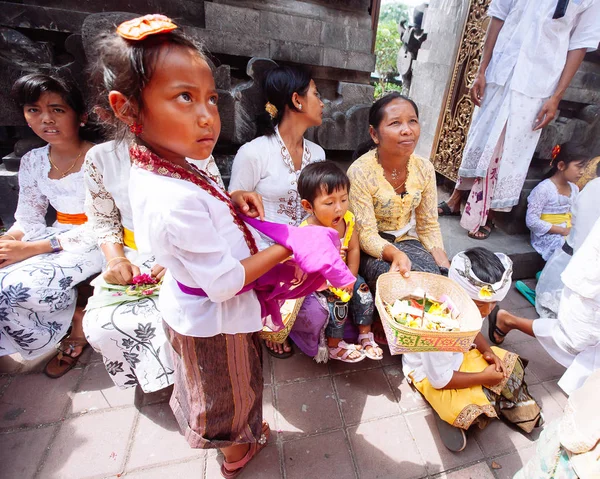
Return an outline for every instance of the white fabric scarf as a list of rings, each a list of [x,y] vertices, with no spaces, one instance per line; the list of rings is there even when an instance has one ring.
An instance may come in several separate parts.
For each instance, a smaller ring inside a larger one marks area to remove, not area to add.
[[[495,253],[505,267],[505,270],[500,280],[494,284],[487,283],[478,278],[473,271],[470,259],[462,252],[455,254],[450,267],[448,277],[458,283],[467,293],[474,300],[485,302],[498,302],[504,299],[510,289],[512,276],[512,262],[509,257],[501,253]]]

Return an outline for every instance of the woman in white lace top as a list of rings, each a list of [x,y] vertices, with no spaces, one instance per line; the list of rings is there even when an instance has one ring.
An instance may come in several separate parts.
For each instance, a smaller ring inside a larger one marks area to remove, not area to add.
[[[238,190],[255,191],[262,196],[266,221],[299,226],[307,215],[302,206],[297,187],[298,176],[309,163],[325,160],[325,152],[320,146],[304,138],[307,129],[321,124],[323,105],[315,84],[306,70],[300,68],[284,66],[273,69],[266,75],[265,92],[268,101],[266,109],[271,118],[263,135],[244,145],[240,148],[233,162],[231,180],[229,187],[230,192]],[[312,356],[317,354],[320,332],[328,317],[327,309],[317,302],[315,295],[305,299],[290,335],[305,354]],[[267,341],[267,346],[273,356],[281,358],[289,357],[293,353],[287,340],[283,345]],[[261,234],[258,246],[262,251],[273,243]]]
[[[145,273],[160,279],[164,273],[163,268],[155,263],[154,255],[148,251],[139,251],[135,242],[132,214],[128,190],[130,171],[129,146],[126,141],[118,142],[111,141],[92,147],[86,157],[84,177],[87,189],[86,211],[106,260],[104,273],[92,283],[95,287],[94,294],[89,302],[83,322],[86,338],[95,350],[102,354],[105,366],[114,383],[122,389],[140,384],[144,392],[154,392],[173,383],[173,370],[170,354],[170,345],[164,333],[157,295],[151,295],[131,300],[130,295],[116,296],[118,285],[130,285],[134,276]],[[188,160],[193,164],[206,171],[222,183],[219,171],[212,157],[205,160]]]
[[[102,259],[92,232],[85,224],[84,205],[85,192],[81,167],[86,153],[93,145],[80,138],[79,129],[85,125],[84,103],[78,90],[70,81],[41,74],[30,74],[18,80],[13,87],[13,96],[24,112],[28,125],[39,137],[48,142],[47,146],[29,151],[21,160],[19,175],[19,199],[15,216],[16,222],[0,239],[0,356],[18,352],[26,359],[33,359],[53,349],[66,334],[69,327],[73,327],[70,335],[60,346],[61,353],[48,363],[45,372],[52,377],[60,376],[73,366],[85,343],[81,323],[83,309],[76,307],[77,285],[100,271]],[[50,204],[57,212],[57,219],[52,226],[47,226],[45,217]]]

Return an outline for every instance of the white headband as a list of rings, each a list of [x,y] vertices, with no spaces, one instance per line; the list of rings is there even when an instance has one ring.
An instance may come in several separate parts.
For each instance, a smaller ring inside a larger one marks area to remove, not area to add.
[[[477,277],[473,271],[470,260],[462,251],[454,256],[449,271],[448,277],[458,283],[468,294],[472,299],[484,302],[498,302],[503,300],[507,294],[511,286],[512,270],[512,262],[509,257],[501,253],[495,253],[505,267],[502,277],[498,282],[492,284],[484,282]]]

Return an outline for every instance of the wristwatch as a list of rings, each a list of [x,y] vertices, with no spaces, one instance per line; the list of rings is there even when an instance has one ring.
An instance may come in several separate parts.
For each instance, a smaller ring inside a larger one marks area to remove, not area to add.
[[[52,251],[56,253],[62,250],[61,244],[56,236],[53,236],[49,238],[50,244]]]

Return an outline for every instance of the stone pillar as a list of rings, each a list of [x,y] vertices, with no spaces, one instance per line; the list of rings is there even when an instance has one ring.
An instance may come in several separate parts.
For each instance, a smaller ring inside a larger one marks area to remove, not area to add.
[[[413,76],[409,95],[417,104],[420,110],[421,137],[415,153],[427,158],[431,158],[438,121],[444,100],[447,87],[453,70],[456,53],[462,33],[464,23],[468,10],[469,4],[468,0],[431,0],[425,12],[423,29],[427,34],[427,39],[420,48],[417,59],[413,64]]]

